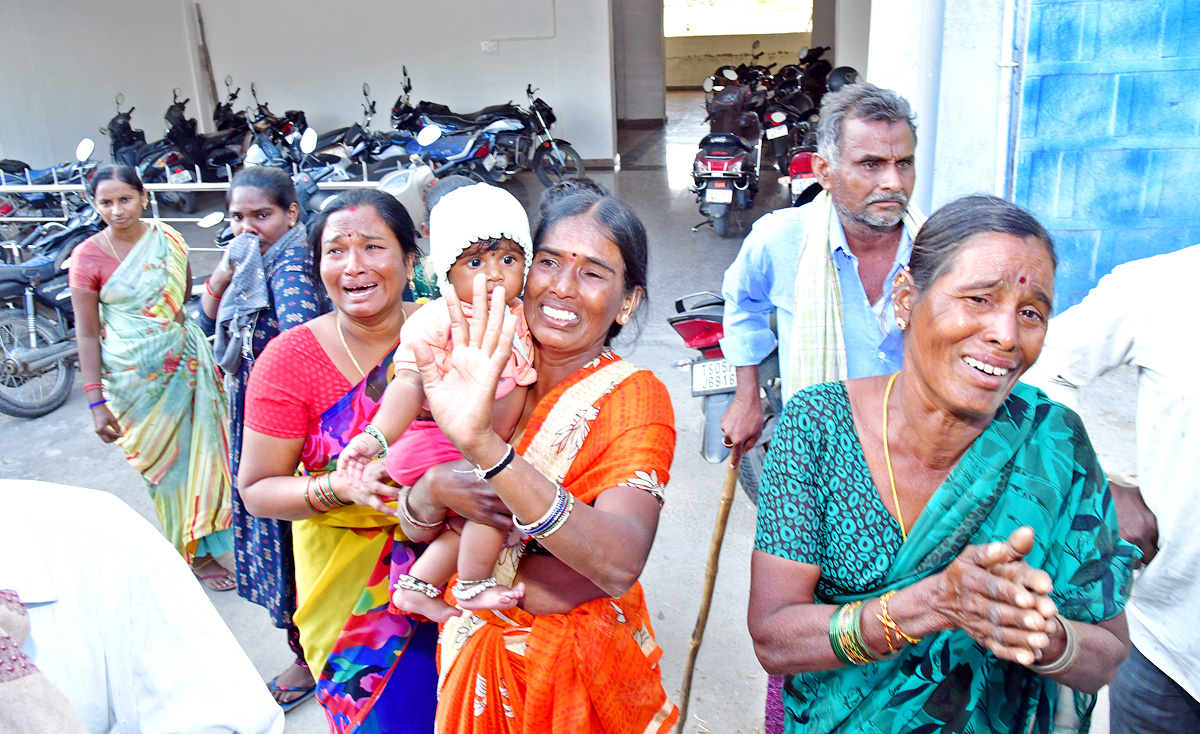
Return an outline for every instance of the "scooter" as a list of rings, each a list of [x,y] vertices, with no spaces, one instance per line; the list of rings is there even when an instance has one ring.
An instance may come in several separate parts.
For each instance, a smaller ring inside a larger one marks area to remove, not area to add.
[[[98,212],[86,205],[65,224],[47,223],[40,225],[21,242],[20,246],[35,254],[19,264],[0,264],[0,412],[23,418],[35,418],[53,411],[65,402],[72,386],[78,350],[74,332],[75,326],[68,282],[69,259],[75,247],[102,228]],[[86,138],[77,148],[77,157],[82,163],[89,158],[95,144]]]
[[[668,317],[668,323],[683,339],[686,346],[700,353],[686,363],[691,374],[692,396],[701,398],[702,415],[700,453],[708,463],[722,463],[729,457],[730,449],[725,444],[720,420],[732,403],[737,385],[736,368],[724,358],[719,342],[723,335],[723,297],[709,291],[685,295],[675,301],[675,313]],[[739,480],[750,502],[756,503],[763,464],[777,420],[782,411],[781,384],[777,351],[773,353],[759,365],[759,384],[764,414],[763,434],[751,451],[745,452],[739,464]]]
[[[135,167],[144,183],[160,183],[185,184],[194,182],[191,162],[183,151],[166,139],[147,145],[144,131],[132,128],[131,115],[135,108],[131,106],[128,111],[122,112],[123,94],[119,94],[115,97],[117,113],[100,132],[110,138],[112,159],[116,163]],[[196,207],[195,196],[189,192],[161,192],[157,197],[164,203],[187,213],[193,213]]]
[[[711,132],[701,140],[693,165],[694,185],[689,189],[698,196],[700,213],[706,217],[706,221],[692,228],[696,232],[699,226],[711,223],[718,237],[727,237],[729,230],[729,216],[732,209],[746,210],[752,208],[758,188],[758,172],[762,152],[760,141],[762,128],[758,115],[746,109],[751,93],[747,86],[727,84],[718,90],[713,77],[708,77],[703,83]],[[729,76],[733,70],[726,70],[726,81],[734,81]]]
[[[213,122],[217,131],[237,131],[245,134],[249,129],[245,115],[234,111],[233,103],[235,103],[242,88],[232,89],[232,77],[227,75],[224,80],[227,92],[226,100],[215,107],[213,113]]]

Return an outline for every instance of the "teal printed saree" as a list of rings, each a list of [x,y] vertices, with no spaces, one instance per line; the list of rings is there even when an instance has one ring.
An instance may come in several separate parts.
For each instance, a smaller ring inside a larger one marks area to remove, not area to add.
[[[817,602],[836,604],[875,597],[940,572],[968,546],[1004,540],[1016,529],[1027,524],[1035,531],[1035,546],[1026,562],[1047,572],[1055,583],[1052,598],[1065,618],[1091,624],[1119,615],[1126,603],[1136,549],[1119,539],[1115,512],[1104,475],[1077,415],[1020,382],[994,418],[935,493],[903,543],[872,482],[853,423],[845,383],[820,384],[800,392],[786,407],[764,469],[756,549],[823,568]],[[1075,711],[1061,710],[1059,685],[1021,666],[998,659],[962,631],[946,631],[905,647],[895,658],[871,665],[791,676],[784,681],[787,732],[868,732],[878,734],[950,732],[1022,732],[1087,731],[1094,697],[1064,689]],[[1056,727],[1056,713],[1071,721],[1070,729]]]

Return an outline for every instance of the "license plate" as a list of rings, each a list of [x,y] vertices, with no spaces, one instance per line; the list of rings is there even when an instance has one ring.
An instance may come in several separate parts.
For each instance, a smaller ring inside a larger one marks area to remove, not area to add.
[[[791,191],[793,195],[798,195],[813,185],[817,184],[815,178],[796,178],[791,181]]]
[[[495,167],[496,161],[496,155],[489,153],[482,161],[485,170],[491,171]]]
[[[182,184],[192,182],[192,175],[189,171],[183,170],[168,173],[168,182],[172,184]]]
[[[706,201],[713,203],[731,203],[733,196],[733,189],[718,189],[708,188],[706,191]]]
[[[724,359],[705,361],[692,363],[692,392],[694,396],[733,391],[736,387],[736,368]]]
[[[774,127],[768,128],[765,133],[765,137],[770,141],[783,136],[787,133],[787,125],[780,125]]]

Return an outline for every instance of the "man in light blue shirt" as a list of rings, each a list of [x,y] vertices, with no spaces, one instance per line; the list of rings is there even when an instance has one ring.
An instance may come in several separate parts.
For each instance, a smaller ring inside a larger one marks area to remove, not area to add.
[[[897,93],[862,82],[823,97],[814,172],[832,201],[826,241],[840,294],[847,379],[898,371],[904,353],[900,331],[895,327],[891,298],[895,277],[908,263],[912,245],[905,217],[914,183],[915,121],[909,103]],[[797,270],[815,203],[777,211],[757,221],[733,264],[726,271],[722,290],[725,300],[723,354],[737,369],[738,392],[721,422],[726,441],[738,453],[753,446],[762,432],[763,419],[758,391],[758,366],[778,345],[785,400],[805,385],[792,383],[792,342]],[[776,317],[777,331],[770,328],[772,311]]]

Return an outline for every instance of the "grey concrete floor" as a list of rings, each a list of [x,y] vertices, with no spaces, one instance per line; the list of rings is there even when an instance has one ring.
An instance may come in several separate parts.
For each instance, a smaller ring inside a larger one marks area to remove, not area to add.
[[[656,542],[642,577],[659,642],[665,652],[662,664],[664,686],[677,699],[690,636],[695,623],[724,467],[706,464],[698,454],[699,402],[691,397],[689,373],[677,363],[691,356],[665,321],[675,298],[699,290],[719,290],[723,271],[735,256],[753,219],[787,203],[781,189],[768,174],[753,211],[741,213],[728,239],[719,239],[709,226],[690,231],[700,220],[694,195],[689,192],[691,159],[704,130],[702,100],[697,93],[668,93],[668,124],[660,130],[620,130],[621,171],[596,172],[593,177],[635,208],[646,225],[651,242],[650,299],[636,321],[640,334],[618,345],[618,351],[641,367],[652,369],[668,387],[675,407],[678,440],[672,476]],[[731,510],[712,609],[694,677],[688,732],[752,733],[761,731],[766,678],[753,653],[745,622],[755,517],[753,505],[739,492]],[[77,389],[66,404],[54,413],[32,421],[0,415],[0,477],[41,479],[113,492],[156,524],[153,507],[139,476],[126,464],[117,448],[102,444],[93,434],[84,399]],[[1133,376],[1126,372],[1104,380],[1087,394],[1103,396],[1085,416],[1104,465],[1133,473]],[[209,596],[265,680],[280,672],[291,660],[283,633],[271,626],[265,611],[232,593],[209,592]],[[326,731],[324,715],[310,702],[288,715],[288,731],[303,734]],[[522,175],[506,185],[532,212],[542,188],[533,176]],[[194,247],[208,242],[213,234],[183,225],[179,229]],[[198,252],[192,257],[195,274],[210,272],[217,256]],[[219,196],[201,198],[201,213],[221,207]],[[1106,722],[1098,720],[1096,730],[1107,732]]]

